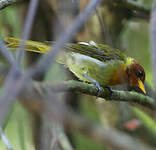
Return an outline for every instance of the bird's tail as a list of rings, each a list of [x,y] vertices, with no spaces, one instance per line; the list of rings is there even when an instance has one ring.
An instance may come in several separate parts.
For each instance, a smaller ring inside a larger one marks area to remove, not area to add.
[[[24,49],[27,51],[30,51],[40,53],[47,53],[50,49],[50,45],[47,43],[38,42],[29,40],[25,41],[17,38],[9,37],[5,37],[4,40],[7,44],[7,47],[12,50],[14,50],[18,49],[21,43],[23,42],[23,43],[25,47]]]
[[[47,51],[50,51],[51,47],[51,43],[47,42],[44,43],[40,42],[39,42],[28,40],[25,41],[17,38],[11,37],[5,37],[4,40],[6,43],[7,47],[11,50],[17,50],[21,44],[21,43],[24,44],[24,49],[25,51],[29,51],[39,53],[45,54],[49,52]],[[64,66],[67,62],[66,63],[67,59],[67,53],[63,52],[56,58],[56,62],[61,63],[59,64],[64,64]]]

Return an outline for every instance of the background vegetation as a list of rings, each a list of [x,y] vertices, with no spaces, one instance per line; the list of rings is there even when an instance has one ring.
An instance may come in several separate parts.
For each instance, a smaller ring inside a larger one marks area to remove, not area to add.
[[[135,58],[144,66],[146,73],[147,92],[150,97],[151,91],[149,87],[154,87],[154,83],[152,79],[151,49],[149,25],[150,21],[150,14],[153,2],[152,0],[147,1],[143,0],[102,0],[100,4],[88,19],[87,16],[86,22],[72,39],[72,42],[84,41],[88,42],[92,40],[98,43],[108,44],[125,52],[126,54]],[[68,149],[85,150],[103,150],[124,149],[124,147],[116,146],[121,143],[119,142],[115,145],[111,144],[116,141],[106,143],[98,142],[99,138],[96,139],[96,133],[93,135],[85,130],[86,136],[77,130],[71,130],[65,127],[63,131],[57,132],[56,127],[51,127],[57,122],[48,120],[51,120],[45,115],[40,115],[25,105],[23,106],[18,100],[14,105],[13,109],[7,122],[4,130],[14,150],[41,149]],[[89,119],[105,128],[112,129],[124,133],[133,139],[137,139],[142,144],[148,145],[151,149],[155,147],[155,138],[156,134],[153,131],[156,126],[155,121],[155,111],[143,106],[126,102],[106,101],[102,98],[82,94],[78,94],[73,92],[69,92],[64,94],[59,95],[61,100],[63,96],[65,102],[77,113]],[[57,41],[63,31],[70,26],[78,15],[83,12],[90,1],[86,0],[40,0],[29,39],[40,41]],[[24,28],[26,15],[28,11],[29,1],[18,1],[0,10],[0,34],[2,38],[8,36],[20,38]],[[47,72],[43,72],[34,76],[34,80],[39,81],[53,83],[51,82],[62,81],[66,79],[76,79],[68,70],[57,64],[55,64]],[[30,66],[36,62],[40,55],[28,52],[27,51],[23,64],[23,68]],[[0,149],[7,149],[6,145],[1,140],[0,145]],[[132,106],[133,104],[143,112],[137,113]],[[63,138],[67,138],[63,144],[60,139],[60,134],[63,134]],[[50,148],[44,147],[45,143],[52,146]],[[117,89],[123,89],[125,87],[117,87]],[[125,149],[134,149],[127,146]],[[129,121],[130,127],[126,126]],[[63,128],[59,125],[61,130]],[[125,138],[125,143],[127,142]]]

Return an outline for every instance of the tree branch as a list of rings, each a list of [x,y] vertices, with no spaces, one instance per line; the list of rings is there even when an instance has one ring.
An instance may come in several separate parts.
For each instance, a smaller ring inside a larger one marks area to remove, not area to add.
[[[112,90],[112,94],[107,88],[102,88],[102,90],[100,94],[98,92],[96,86],[92,84],[88,84],[83,82],[73,81],[64,81],[57,83],[44,83],[38,82],[32,81],[34,82],[29,83],[20,94],[18,98],[26,107],[28,109],[31,111],[36,111],[37,113],[41,113],[45,104],[45,98],[46,94],[48,91],[55,92],[73,92],[82,93],[94,96],[98,96],[105,99],[106,100],[111,100],[128,102],[132,102],[137,103],[149,108],[153,109],[155,108],[154,106],[155,104],[153,99],[148,96],[143,95],[135,92],[122,91]]]
[[[14,4],[18,2],[21,2],[23,0],[0,0],[0,10],[4,9],[6,7]]]
[[[136,13],[134,13],[135,15],[135,17],[143,18],[147,20],[149,20],[150,16],[150,10],[142,6],[141,6],[137,3],[131,1],[123,0],[125,1],[121,0],[117,0],[117,1],[112,0],[114,1],[114,5],[117,5],[121,7],[132,11]]]

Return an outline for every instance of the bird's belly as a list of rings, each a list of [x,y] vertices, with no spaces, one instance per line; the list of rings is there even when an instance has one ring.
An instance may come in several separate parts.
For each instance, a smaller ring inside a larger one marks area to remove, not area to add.
[[[104,85],[115,85],[120,84],[118,76],[116,76],[116,70],[120,70],[118,69],[120,65],[120,64],[113,61],[110,61],[106,63],[90,57],[85,55],[77,54],[74,53],[71,58],[68,58],[67,65],[70,70],[71,71],[81,80],[89,82],[92,82],[83,76],[86,75],[95,80],[99,82],[99,84]]]

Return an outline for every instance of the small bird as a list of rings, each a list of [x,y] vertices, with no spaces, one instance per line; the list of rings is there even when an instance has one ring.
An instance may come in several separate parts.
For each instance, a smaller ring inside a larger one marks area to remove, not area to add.
[[[87,82],[92,82],[97,83],[97,85],[111,86],[116,85],[126,84],[130,86],[131,87],[138,87],[145,95],[146,93],[144,86],[145,74],[144,68],[134,59],[134,58],[126,56],[124,53],[117,49],[110,48],[108,45],[101,44],[97,44],[92,41],[93,42],[87,43],[83,42],[75,43],[69,43],[64,45],[64,51],[62,51],[56,59],[57,62],[63,64],[81,80]],[[27,40],[26,42],[25,40],[25,50],[40,53],[48,53],[48,52],[51,48],[51,44],[48,42],[43,43],[34,41]],[[7,47],[12,50],[14,50],[18,48],[22,40],[15,38],[11,37],[7,37],[3,39],[7,43]]]

